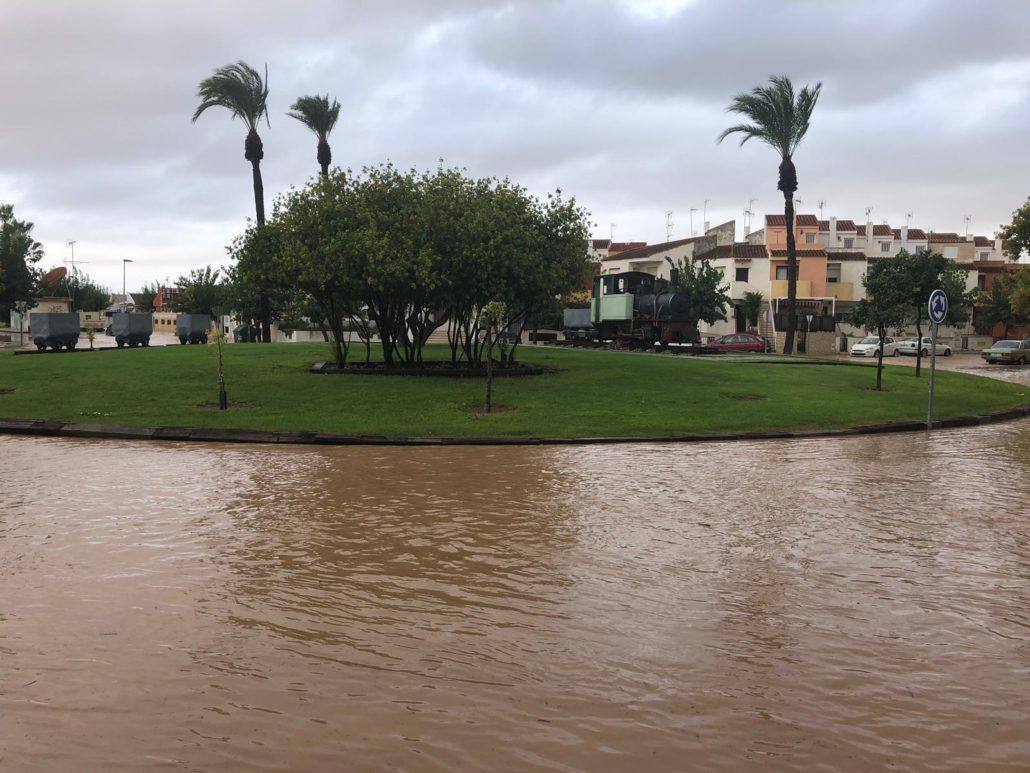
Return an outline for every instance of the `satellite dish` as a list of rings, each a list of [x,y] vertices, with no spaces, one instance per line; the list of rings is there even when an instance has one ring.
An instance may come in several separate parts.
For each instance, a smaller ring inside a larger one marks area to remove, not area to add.
[[[62,266],[53,269],[48,272],[42,277],[41,281],[44,286],[51,287],[55,285],[67,275],[67,268]]]

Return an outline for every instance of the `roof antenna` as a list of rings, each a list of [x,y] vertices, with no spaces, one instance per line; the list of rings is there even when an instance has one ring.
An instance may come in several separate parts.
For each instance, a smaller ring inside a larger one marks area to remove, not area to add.
[[[693,214],[699,210],[696,208],[692,207],[689,209],[690,221],[690,235],[692,238],[695,234],[693,224]]]
[[[672,211],[665,211],[666,224],[665,222],[666,230],[666,240],[667,242],[671,241],[671,237],[672,233],[673,225],[672,217],[673,213]]]
[[[610,224],[610,241],[614,241],[614,232],[617,226],[617,224],[613,222],[611,223]]]
[[[828,202],[824,199],[820,199],[817,203],[817,206],[819,210],[819,219],[821,220],[823,219],[824,209]]]
[[[966,228],[965,229],[965,236],[968,237],[970,228],[971,219],[971,215],[966,214],[964,218]]]
[[[912,218],[913,214],[910,210],[905,213],[906,223],[906,228],[908,228],[910,224],[911,216]]]

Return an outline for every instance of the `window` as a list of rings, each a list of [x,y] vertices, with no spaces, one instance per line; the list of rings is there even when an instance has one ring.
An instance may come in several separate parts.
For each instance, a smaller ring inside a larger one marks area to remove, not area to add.
[[[827,283],[839,283],[841,280],[841,266],[838,264],[827,264]]]
[[[805,244],[814,244],[816,240],[816,234],[812,233],[805,233]]]
[[[749,267],[736,267],[735,272],[735,281],[740,282],[749,282]]]
[[[852,249],[854,246],[854,238],[848,237],[843,239],[843,245],[845,249]]]
[[[986,275],[980,274],[977,281],[978,289],[982,291],[986,289]]]
[[[880,242],[880,246],[881,252],[886,253],[890,251],[891,246],[891,242],[887,241],[888,242]]]
[[[958,250],[957,246],[945,246],[943,252],[943,257],[951,259],[957,259],[958,255]]]
[[[788,280],[789,278],[788,269],[789,267],[785,265],[777,265],[776,268],[776,280]]]
[[[988,260],[990,259],[991,253],[989,252],[981,252],[980,255],[980,260]]]

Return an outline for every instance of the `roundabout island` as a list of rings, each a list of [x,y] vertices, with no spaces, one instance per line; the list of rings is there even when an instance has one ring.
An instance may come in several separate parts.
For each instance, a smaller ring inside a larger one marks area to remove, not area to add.
[[[493,413],[483,414],[484,379],[434,378],[341,373],[329,375],[309,372],[315,363],[327,359],[327,344],[228,345],[224,351],[229,410],[217,411],[217,355],[214,346],[143,348],[114,357],[83,353],[76,356],[14,357],[12,351],[0,352],[0,431],[32,434],[253,442],[398,443],[553,442],[701,440],[802,436],[917,429],[925,422],[926,382],[906,366],[886,368],[883,391],[876,391],[874,368],[774,357],[728,359],[643,355],[615,351],[571,350],[531,346],[519,348],[519,361],[540,370],[540,375],[495,380]],[[1027,386],[956,372],[938,373],[935,415],[943,427],[1026,416],[1030,401]],[[428,346],[428,359],[447,360],[447,346]]]

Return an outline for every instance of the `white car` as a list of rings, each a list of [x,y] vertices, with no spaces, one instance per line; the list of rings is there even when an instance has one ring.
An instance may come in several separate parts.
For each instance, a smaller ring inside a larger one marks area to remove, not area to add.
[[[851,347],[850,352],[851,356],[877,357],[879,354],[880,344],[880,340],[878,336],[869,336],[862,339]],[[898,356],[898,345],[894,338],[886,336],[883,340],[883,356]]]
[[[929,337],[923,337],[921,346],[918,338],[913,338],[905,339],[898,344],[898,350],[901,354],[914,356],[918,353],[925,357],[929,355],[933,346],[933,340]],[[951,347],[940,342],[936,342],[936,353],[951,357],[952,351]]]

